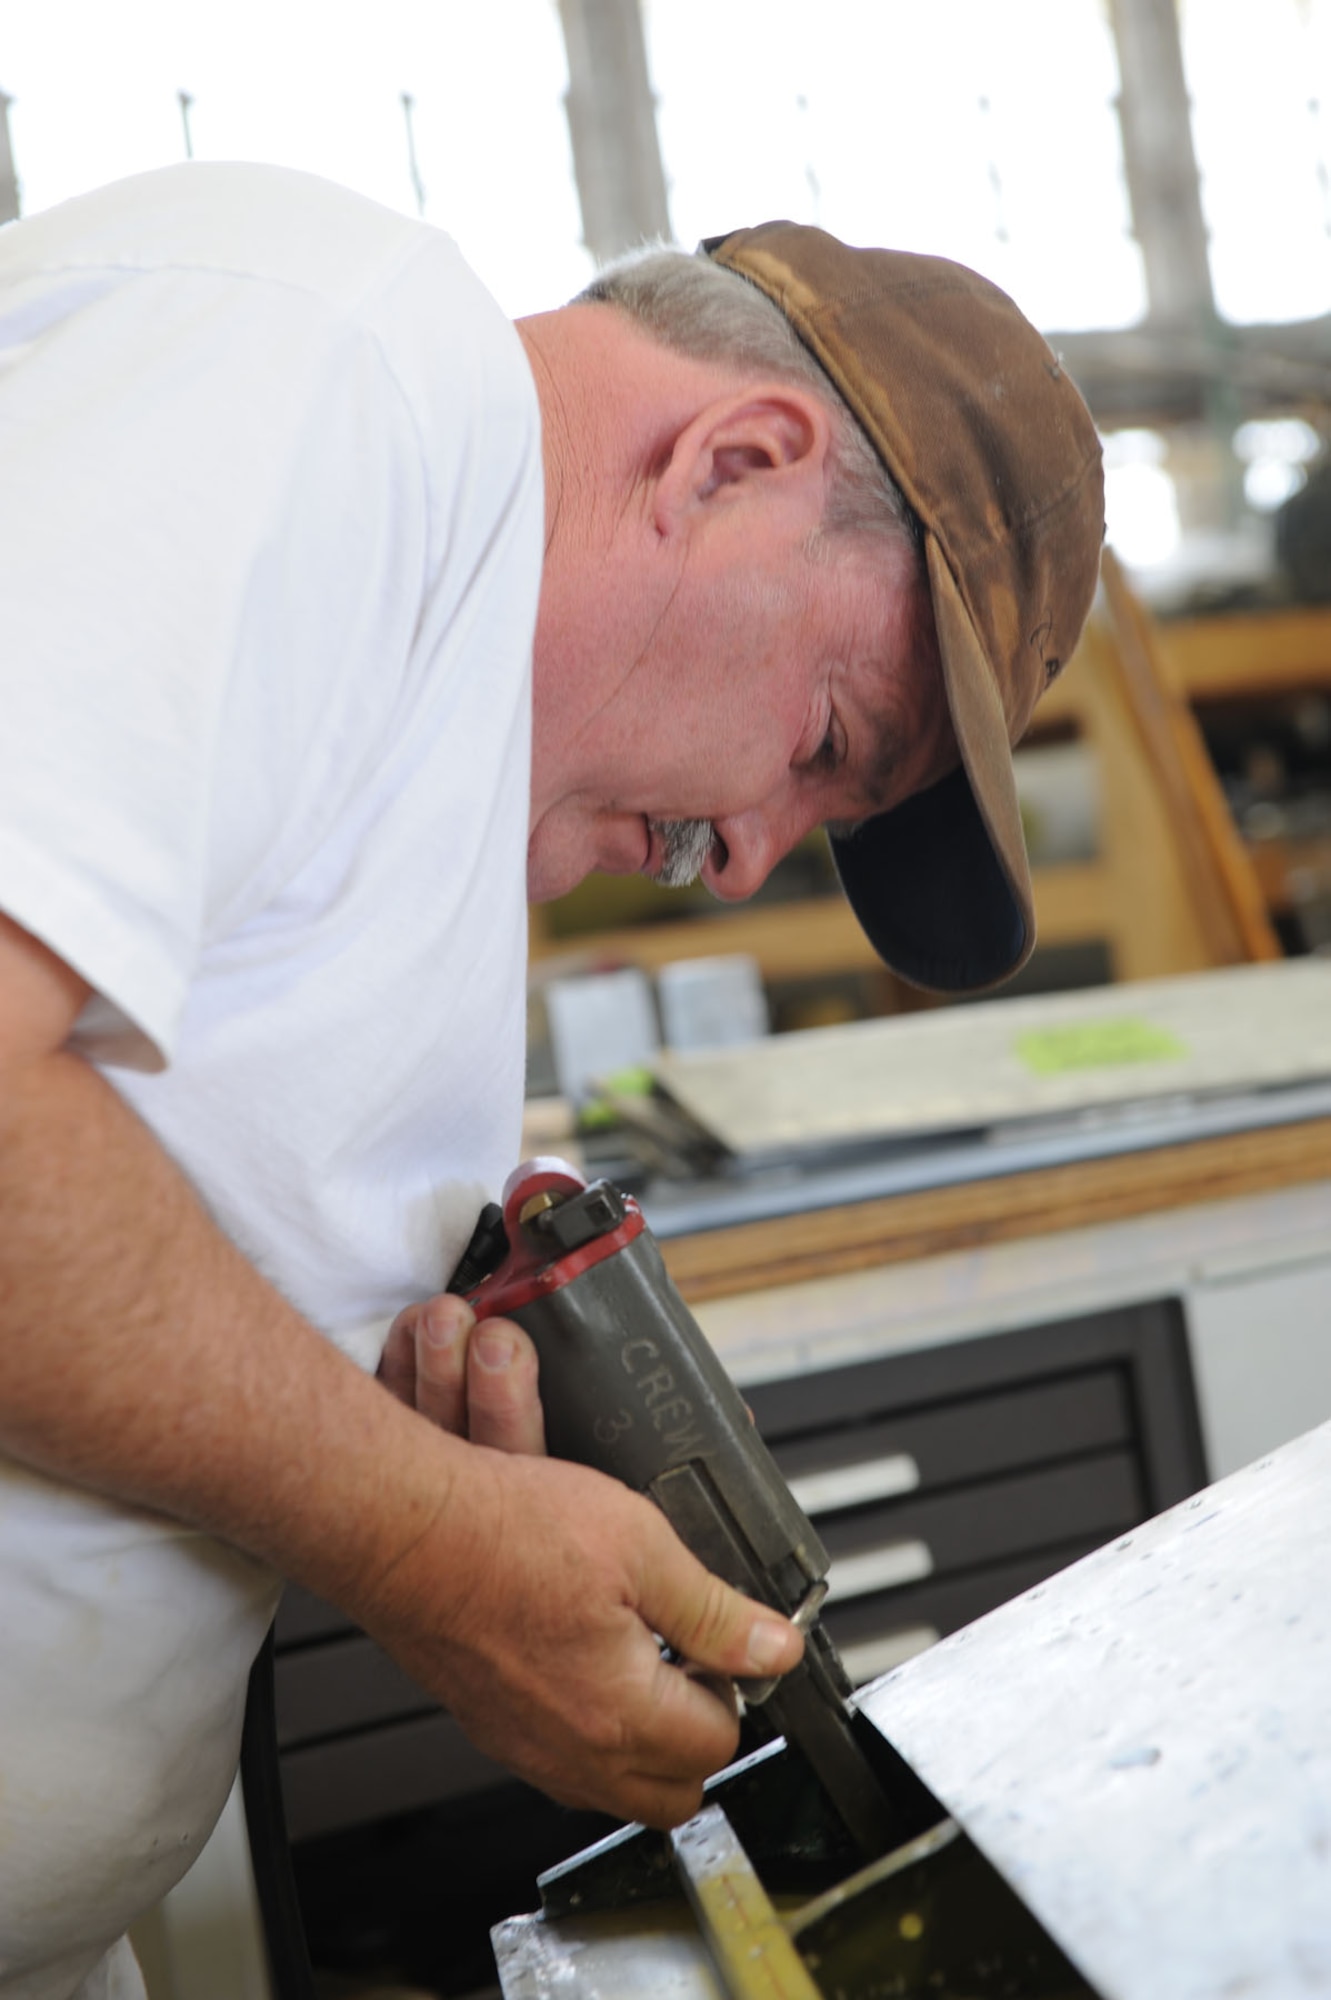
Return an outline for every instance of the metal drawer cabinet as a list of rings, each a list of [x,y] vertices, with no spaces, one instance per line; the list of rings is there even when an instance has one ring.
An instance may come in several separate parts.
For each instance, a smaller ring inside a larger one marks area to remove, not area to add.
[[[1205,1477],[1180,1307],[1171,1301],[1102,1312],[1091,1317],[874,1361],[746,1391],[757,1421],[832,1556],[827,1624],[856,1680],[866,1680],[1197,1488]]]
[[[293,1586],[285,1594],[277,1619],[274,1674],[279,1755],[288,1836],[295,1843],[481,1791],[508,1780],[508,1774],[472,1747],[455,1722],[371,1640],[338,1611]]]

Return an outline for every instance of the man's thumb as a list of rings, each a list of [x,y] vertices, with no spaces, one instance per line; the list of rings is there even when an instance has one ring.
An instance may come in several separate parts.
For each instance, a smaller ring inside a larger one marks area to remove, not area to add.
[[[801,1660],[804,1635],[779,1613],[748,1598],[690,1559],[680,1592],[667,1619],[659,1607],[651,1616],[655,1628],[682,1657],[701,1667],[737,1678],[765,1678],[790,1671]]]

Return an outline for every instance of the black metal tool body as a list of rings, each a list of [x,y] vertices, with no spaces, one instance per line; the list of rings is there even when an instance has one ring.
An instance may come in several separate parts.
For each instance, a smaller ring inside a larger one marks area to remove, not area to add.
[[[467,1295],[478,1316],[505,1316],[524,1326],[537,1348],[549,1452],[601,1470],[655,1501],[692,1552],[726,1582],[794,1619],[806,1632],[805,1660],[781,1680],[739,1684],[748,1703],[763,1703],[776,1728],[803,1752],[861,1849],[877,1855],[897,1831],[877,1779],[852,1730],[849,1681],[817,1618],[830,1565],[827,1552],[756,1431],[739,1393],[677,1291],[636,1201],[604,1180],[588,1184],[565,1162],[543,1158],[519,1167],[506,1185],[503,1214],[509,1251],[497,1269]]]

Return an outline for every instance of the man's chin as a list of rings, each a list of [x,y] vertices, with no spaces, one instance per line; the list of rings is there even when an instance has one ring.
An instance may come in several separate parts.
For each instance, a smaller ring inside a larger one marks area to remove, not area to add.
[[[569,893],[594,874],[625,876],[648,872],[650,856],[644,827],[642,843],[602,843],[601,849],[590,854],[586,852],[553,851],[536,843],[529,845],[527,872],[528,900],[533,903],[547,903]]]
[[[551,868],[548,864],[529,865],[527,875],[527,897],[530,904],[545,904],[556,900],[569,893],[592,873],[596,872],[594,867]]]

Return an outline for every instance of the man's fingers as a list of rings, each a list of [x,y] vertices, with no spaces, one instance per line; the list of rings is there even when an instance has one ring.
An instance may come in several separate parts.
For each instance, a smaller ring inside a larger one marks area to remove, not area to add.
[[[679,1559],[654,1563],[644,1595],[643,1609],[653,1626],[678,1653],[696,1667],[736,1678],[764,1678],[789,1672],[803,1656],[803,1635],[783,1616],[735,1591],[700,1565],[672,1536]]]
[[[635,1789],[632,1801],[623,1804],[633,1817],[660,1828],[679,1824],[700,1808],[703,1778],[731,1763],[739,1745],[739,1722],[734,1688],[728,1677],[712,1676],[690,1664],[681,1668],[661,1660],[652,1704],[654,1725],[668,1728],[668,1757],[665,1743],[657,1741],[653,1753],[640,1758],[625,1781]]]
[[[728,1714],[738,1720],[738,1703],[734,1682],[728,1677],[697,1665],[691,1661],[683,1661],[679,1668],[686,1678],[702,1688],[720,1702]]]
[[[619,1768],[598,1768],[594,1759],[586,1757],[580,1764],[574,1790],[557,1793],[565,1801],[663,1829],[679,1824],[697,1812],[702,1800],[704,1779],[733,1761],[739,1745],[739,1724],[734,1690],[728,1680],[714,1683],[658,1658],[658,1673],[651,1685],[650,1707],[642,1721],[650,1723]]]
[[[453,1481],[453,1510],[431,1522],[385,1579],[371,1578],[369,1607],[347,1606],[419,1683],[436,1695],[477,1745],[556,1798],[660,1825],[675,1824],[696,1809],[704,1779],[734,1757],[739,1733],[732,1690],[708,1685],[708,1674],[732,1680],[793,1666],[801,1656],[801,1635],[779,1615],[725,1587],[692,1556],[657,1508],[604,1474],[546,1457],[480,1448],[464,1480]],[[469,1373],[473,1436],[487,1334],[514,1336],[510,1323],[490,1320],[474,1329]],[[496,1344],[497,1379],[523,1366]],[[686,1672],[663,1658],[657,1634],[693,1667]]]
[[[699,1812],[705,1795],[702,1777],[681,1778],[649,1772],[628,1771],[617,1776],[614,1781],[596,1782],[593,1772],[586,1765],[564,1779],[538,1780],[539,1788],[562,1804],[575,1809],[596,1811],[618,1821],[633,1821],[662,1830],[680,1825]],[[728,1756],[719,1761],[718,1768],[733,1760]]]
[[[703,1782],[699,1779],[676,1779],[633,1773],[624,1782],[613,1804],[612,1815],[617,1818],[636,1821],[644,1825],[663,1830],[680,1825],[696,1815],[703,1803]]]
[[[469,1344],[475,1325],[475,1315],[467,1301],[451,1294],[437,1294],[419,1309],[416,1337],[417,1410],[446,1430],[465,1436],[469,1434],[467,1386],[467,1361]]]
[[[510,1453],[543,1455],[546,1450],[542,1407],[539,1396],[539,1367],[536,1349],[523,1329],[510,1320],[483,1321],[470,1336],[467,1361],[467,1394],[469,1433],[471,1441]]]
[[[397,1397],[442,1428],[480,1444],[510,1453],[545,1455],[543,1414],[539,1398],[537,1354],[527,1334],[513,1322],[496,1319],[477,1324],[471,1305],[457,1295],[441,1294],[399,1312],[389,1331],[378,1371],[380,1379]]]

